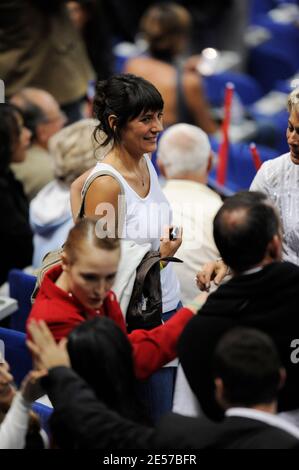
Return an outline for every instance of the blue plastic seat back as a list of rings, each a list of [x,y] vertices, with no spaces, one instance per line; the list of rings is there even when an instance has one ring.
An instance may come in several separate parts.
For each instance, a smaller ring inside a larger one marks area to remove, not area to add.
[[[31,309],[31,295],[34,289],[36,281],[36,277],[28,274],[18,269],[14,269],[10,271],[8,278],[10,294],[10,296],[18,301],[18,309],[11,317],[11,321],[10,325],[12,329],[19,331],[25,332],[25,327],[26,321]]]
[[[4,328],[0,328],[0,339],[4,342],[5,352],[5,360],[9,363],[11,372],[14,377],[17,386],[19,386],[25,376],[32,368],[32,362],[31,355],[26,345],[26,336],[24,333],[20,332],[10,329]]]
[[[210,185],[216,189],[222,189],[222,193],[227,196],[241,190],[248,190],[254,177],[255,177],[256,171],[249,147],[249,143],[236,143],[234,144],[230,144],[228,160],[227,176],[227,180],[223,188],[219,188],[216,181],[216,167],[210,172],[208,181]],[[263,162],[278,156],[277,151],[271,148],[258,145],[257,147],[260,157]],[[213,150],[217,152],[220,145],[212,141]]]
[[[249,5],[249,15],[250,21],[251,23],[256,21],[260,15],[264,14],[271,10],[272,9],[276,7],[277,1],[273,0],[250,0]]]
[[[266,28],[270,32],[271,36],[267,42],[281,52],[288,55],[294,62],[298,68],[299,64],[298,49],[299,34],[299,30],[296,26],[291,23],[283,23],[275,21],[268,15],[261,15],[256,22],[257,25]]]
[[[225,86],[227,82],[231,82],[235,85],[235,90],[244,105],[248,105],[253,103],[262,97],[262,89],[257,81],[249,75],[227,71],[218,74],[214,74],[203,78],[203,84],[206,95],[210,104],[215,107],[223,106],[225,90]]]
[[[250,48],[248,60],[248,73],[259,83],[262,88],[264,93],[267,93],[273,89],[277,81],[286,79],[296,73],[297,67],[290,54],[286,51],[283,52],[270,42],[268,42],[251,49]]]
[[[41,426],[47,433],[49,436],[50,432],[49,419],[53,412],[53,408],[52,408],[41,403],[35,402],[32,406],[33,411],[39,416],[40,420]]]

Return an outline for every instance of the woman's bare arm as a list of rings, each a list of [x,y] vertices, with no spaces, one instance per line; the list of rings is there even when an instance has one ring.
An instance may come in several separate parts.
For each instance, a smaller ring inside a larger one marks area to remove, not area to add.
[[[89,175],[91,170],[87,170],[72,183],[70,189],[70,197],[73,220],[76,221],[79,211],[81,203],[81,192],[84,184],[86,180]]]
[[[96,226],[98,231],[102,227],[106,235],[109,231],[109,236],[117,235],[118,220],[119,198],[121,191],[119,184],[113,177],[106,175],[97,178],[92,182],[87,192],[85,200],[84,211],[85,216],[94,217],[101,219],[101,224]]]

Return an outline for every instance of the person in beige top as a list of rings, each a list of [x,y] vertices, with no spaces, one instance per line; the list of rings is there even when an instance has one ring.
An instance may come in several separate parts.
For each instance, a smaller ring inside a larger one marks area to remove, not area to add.
[[[32,131],[32,140],[30,148],[26,151],[26,157],[25,161],[17,165],[12,163],[11,167],[17,179],[23,183],[24,190],[30,202],[44,186],[54,179],[54,167],[52,159],[48,149],[49,139],[61,129],[66,122],[66,118],[64,114],[61,110],[58,103],[51,94],[43,90],[36,88],[25,88],[13,96],[10,101],[15,105],[19,107],[23,113],[26,126]]]
[[[214,217],[222,204],[221,197],[207,186],[207,179],[212,160],[211,147],[207,135],[199,128],[188,124],[180,123],[172,126],[165,131],[160,140],[158,148],[158,163],[161,172],[167,181],[163,189],[165,195],[172,207],[174,225],[183,227],[184,235],[181,247],[177,250],[177,256],[185,262],[173,266],[180,281],[183,304],[192,300],[198,291],[195,281],[195,277],[201,266],[219,256],[218,251],[214,243],[212,227]]]
[[[180,66],[179,61],[187,46],[191,25],[191,16],[185,8],[175,3],[153,5],[144,13],[140,23],[140,31],[147,42],[149,50],[147,55],[134,58],[128,60],[124,72],[141,76],[153,83],[160,92],[165,102],[164,115],[164,127],[180,122],[186,122],[200,126],[206,133],[213,133],[218,129],[210,114],[209,105],[204,95],[202,87],[200,74],[193,69]]]
[[[10,97],[25,87],[34,86],[44,89],[53,95],[60,105],[73,105],[85,96],[89,81],[95,77],[83,43],[70,18],[64,0],[8,0],[0,3],[1,32],[0,53],[0,77],[5,82],[6,98]]]

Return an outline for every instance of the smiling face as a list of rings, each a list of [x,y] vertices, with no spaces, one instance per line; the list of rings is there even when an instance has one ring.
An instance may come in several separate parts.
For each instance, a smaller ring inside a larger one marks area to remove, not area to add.
[[[145,153],[151,153],[155,151],[157,146],[157,139],[159,134],[163,129],[163,111],[146,111],[148,112],[143,112],[137,117],[128,122],[121,133],[121,145],[125,147],[128,152],[133,155],[141,156]]]
[[[96,247],[85,241],[80,244],[76,251],[76,255],[73,259],[65,252],[62,261],[63,270],[66,275],[67,281],[67,290],[72,293],[81,304],[89,308],[94,309],[100,308],[108,292],[111,288],[114,281],[118,266],[120,255],[120,249],[108,250]]]
[[[287,141],[290,149],[290,153],[291,159],[294,164],[299,165],[299,114],[294,110],[292,110],[289,117],[288,123],[287,134]]]

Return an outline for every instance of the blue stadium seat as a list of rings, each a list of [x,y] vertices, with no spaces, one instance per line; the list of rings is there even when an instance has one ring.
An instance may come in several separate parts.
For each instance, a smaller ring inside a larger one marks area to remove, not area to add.
[[[227,82],[232,82],[235,87],[235,91],[241,99],[243,105],[250,105],[262,97],[262,89],[256,80],[248,75],[229,71],[224,72],[203,77],[203,84],[206,96],[211,106],[218,107],[223,105],[224,99],[225,86]]]
[[[286,79],[294,74],[298,70],[299,66],[298,46],[299,38],[299,29],[291,23],[285,23],[274,21],[268,14],[258,16],[255,20],[255,26],[259,26],[265,28],[270,34],[269,40],[249,50],[248,71],[261,85],[266,93],[275,87],[275,81]]]
[[[226,196],[228,196],[238,191],[248,189],[256,173],[256,170],[252,158],[248,143],[236,143],[230,144],[228,160],[227,179],[224,187],[219,187],[216,180],[216,167],[210,172],[208,180],[209,185],[219,191]],[[257,148],[262,161],[265,161],[277,157],[278,155],[277,151],[271,148],[257,145]],[[218,153],[219,144],[212,140],[211,144],[214,151]]]
[[[14,269],[9,272],[8,280],[9,284],[10,296],[18,301],[18,309],[11,317],[11,321],[10,325],[12,329],[19,331],[25,332],[25,326],[27,318],[31,309],[31,295],[34,289],[36,281],[36,277],[28,274],[18,269]]]
[[[275,0],[250,0],[249,7],[249,13],[250,23],[255,22],[257,18],[261,15],[266,13],[273,8],[275,8],[276,4]]]
[[[289,114],[286,109],[274,114],[268,115],[262,114],[256,111],[252,105],[249,109],[251,115],[254,119],[258,125],[263,126],[264,123],[268,123],[268,125],[272,127],[272,132],[271,130],[272,138],[271,146],[277,150],[278,154],[282,154],[288,152],[289,150],[286,137],[286,132],[288,121]]]
[[[250,0],[249,5],[249,15],[250,23],[254,23],[271,10],[277,7],[282,4],[297,4],[297,0]]]
[[[264,93],[267,93],[274,88],[277,81],[286,79],[294,74],[297,70],[297,66],[288,51],[282,51],[270,42],[267,42],[249,50],[248,65],[248,73],[259,83],[262,88]]]
[[[48,435],[50,434],[49,421],[50,416],[53,412],[53,408],[50,407],[38,402],[34,402],[32,406],[33,411],[38,415],[40,419],[41,427],[46,431]]]

